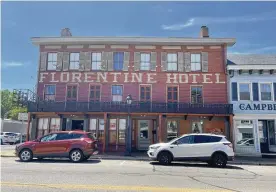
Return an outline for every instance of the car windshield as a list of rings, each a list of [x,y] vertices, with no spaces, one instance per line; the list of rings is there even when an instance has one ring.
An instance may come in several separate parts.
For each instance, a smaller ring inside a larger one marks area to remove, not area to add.
[[[168,142],[169,143],[173,143],[180,138],[184,136],[185,135],[181,135],[181,136],[175,138]]]

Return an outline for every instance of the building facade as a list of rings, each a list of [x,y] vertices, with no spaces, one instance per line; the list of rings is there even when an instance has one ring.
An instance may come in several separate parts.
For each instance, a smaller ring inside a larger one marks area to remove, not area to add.
[[[209,38],[208,27],[201,27],[200,38],[174,38],[130,37],[72,37],[71,33],[57,37],[48,37],[32,38],[32,42],[39,47],[40,54],[37,87],[37,93],[39,100],[29,104],[28,109],[33,120],[32,122],[31,139],[56,130],[71,130],[78,129],[93,132],[100,141],[102,151],[124,151],[128,140],[132,150],[146,150],[151,143],[164,142],[172,139],[182,134],[194,132],[212,132],[225,134],[231,139],[232,105],[228,104],[227,89],[226,54],[228,46],[232,46],[236,40],[232,38]],[[131,104],[125,101],[129,94],[131,98]]]
[[[234,116],[233,120],[234,129],[233,129],[235,152],[238,155],[250,155],[257,156],[272,155],[273,152],[276,153],[276,55],[228,55],[228,65],[227,67],[229,76],[229,98],[233,106]]]

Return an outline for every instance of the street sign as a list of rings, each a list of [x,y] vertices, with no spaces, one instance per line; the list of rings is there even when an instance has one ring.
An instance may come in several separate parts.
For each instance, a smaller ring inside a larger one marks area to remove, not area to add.
[[[28,113],[19,113],[18,116],[18,120],[25,121],[29,120],[28,119]]]

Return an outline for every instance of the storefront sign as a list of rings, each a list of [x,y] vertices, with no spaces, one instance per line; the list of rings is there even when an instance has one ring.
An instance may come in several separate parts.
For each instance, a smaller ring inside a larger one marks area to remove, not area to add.
[[[250,114],[264,114],[262,113],[269,114],[276,114],[276,102],[272,102],[274,101],[270,102],[235,102],[233,103],[233,107],[234,113],[238,113],[245,114],[243,113]]]
[[[275,110],[276,112],[276,104],[267,104],[264,103],[260,104],[239,104],[239,108],[242,110]]]
[[[90,83],[94,82],[103,83],[148,83],[153,84],[157,83],[178,84],[188,84],[190,83],[195,84],[199,83],[204,84],[225,84],[225,75],[218,73],[158,73],[132,73],[110,72],[41,72],[39,75],[39,82],[42,83]]]

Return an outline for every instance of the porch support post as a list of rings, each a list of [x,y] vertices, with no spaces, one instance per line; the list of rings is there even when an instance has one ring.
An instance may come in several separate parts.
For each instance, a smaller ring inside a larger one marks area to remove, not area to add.
[[[230,128],[229,132],[230,130],[230,134],[229,137],[230,135],[230,140],[233,144],[235,141],[234,134],[233,119],[233,115],[232,113],[229,117],[229,130]]]
[[[105,153],[106,147],[106,139],[107,141],[106,136],[107,134],[106,133],[108,128],[107,123],[107,114],[105,111],[104,116],[104,127],[103,142],[103,153]]]
[[[160,144],[162,141],[162,114],[159,114],[159,119],[158,132],[158,140]]]
[[[90,116],[86,115],[84,117],[84,122],[83,129],[84,131],[88,131],[89,130],[88,127],[88,121],[89,117]]]
[[[26,141],[29,141],[29,138],[30,134],[29,136],[30,132],[30,128],[31,118],[31,113],[28,113],[28,121],[26,133]]]
[[[32,118],[32,122],[31,129],[30,138],[28,139],[32,140],[36,139],[37,135],[38,125],[38,117],[37,119],[36,115],[32,115],[31,118]]]

